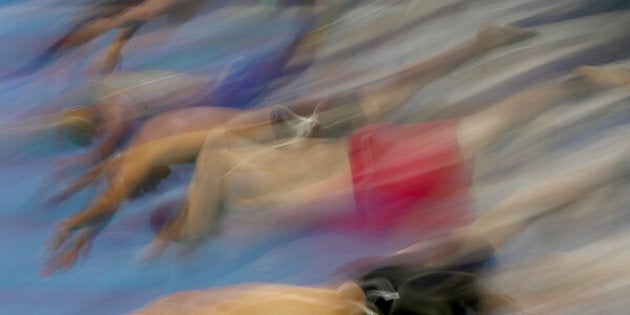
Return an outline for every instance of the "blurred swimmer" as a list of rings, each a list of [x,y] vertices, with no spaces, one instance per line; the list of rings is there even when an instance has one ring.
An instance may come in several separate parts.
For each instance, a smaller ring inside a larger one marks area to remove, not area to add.
[[[567,301],[567,292],[580,291],[573,299],[614,290],[612,286],[604,286],[601,281],[595,286],[592,281],[607,276],[609,284],[614,277],[628,275],[628,257],[618,255],[608,256],[600,262],[584,264],[593,260],[591,256],[595,251],[601,252],[600,244],[591,245],[562,255],[561,259],[551,257],[538,263],[533,277],[518,277],[519,283],[535,283],[538,288],[545,287],[545,291],[525,292],[515,296],[500,294],[484,282],[484,269],[490,267],[495,252],[505,243],[537,220],[587,195],[598,188],[612,184],[628,175],[630,165],[626,154],[603,158],[584,167],[564,173],[557,177],[516,192],[482,215],[471,225],[416,244],[380,261],[380,266],[354,273],[356,281],[348,281],[337,287],[306,287],[271,284],[251,284],[176,293],[163,298],[132,314],[375,314],[397,315],[408,314],[488,314],[495,310],[535,309],[542,313],[549,310],[542,307],[555,300]],[[573,272],[558,272],[570,265]],[[615,244],[603,244],[606,248]],[[575,290],[576,287],[589,290]],[[406,265],[399,265],[402,260]]]
[[[380,121],[384,116],[405,104],[418,90],[455,69],[465,62],[495,48],[528,38],[534,34],[530,31],[492,26],[479,34],[475,39],[408,68],[385,79],[383,83],[378,83],[359,91],[339,93],[324,99],[307,99],[296,102],[288,107],[280,105],[275,107],[249,110],[209,107],[196,107],[169,112],[156,116],[145,123],[131,142],[131,146],[164,137],[192,131],[205,130],[218,126],[225,122],[229,125],[246,125],[239,128],[247,131],[250,136],[254,134],[262,140],[289,137],[294,135],[294,125],[303,120],[300,115],[307,117],[317,113],[318,121],[310,135],[314,137],[335,137],[347,135],[355,129],[366,124]],[[95,150],[111,149],[114,139],[102,143]],[[120,121],[124,115],[118,115],[119,119],[107,119],[110,122]],[[122,127],[112,128],[123,132]],[[196,154],[187,159],[194,160]],[[80,117],[71,116],[81,121]]]
[[[143,24],[162,15],[166,15],[176,1],[168,0],[133,0],[129,1],[117,0],[100,0],[84,11],[85,18],[75,26],[65,35],[50,46],[38,57],[25,66],[8,75],[8,77],[23,76],[36,72],[64,51],[82,45],[111,30],[119,29],[118,35],[111,45],[103,62],[103,73],[111,73],[120,61],[120,52],[127,43]]]
[[[321,22],[315,21],[316,11],[314,7],[305,7],[300,12],[304,22],[300,29],[293,34],[289,42],[276,49],[247,61],[244,69],[225,69],[223,73],[191,74],[163,71],[119,72],[107,76],[70,94],[72,96],[81,92],[80,97],[88,98],[93,104],[68,110],[58,115],[30,118],[25,121],[18,121],[0,128],[6,138],[14,134],[37,134],[56,129],[70,143],[81,146],[92,145],[85,153],[65,161],[72,165],[89,164],[109,156],[117,147],[126,134],[133,129],[133,125],[155,115],[169,110],[202,104],[206,106],[244,107],[263,92],[270,83],[282,76],[282,69],[296,59],[302,60],[311,58],[319,45],[327,36],[328,26],[335,17],[334,6]],[[223,122],[240,111],[227,108],[213,108],[210,115],[203,116],[211,125]],[[175,114],[172,121],[182,120],[180,114]]]
[[[63,51],[82,45],[109,31],[119,29],[118,34],[114,41],[109,48],[103,63],[103,73],[111,73],[119,63],[121,50],[144,23],[148,22],[162,16],[168,16],[184,18],[191,14],[203,0],[184,0],[180,1],[170,0],[97,0],[83,12],[82,20],[65,35],[44,51],[40,56],[23,67],[6,76],[11,77],[28,75],[39,70]]]
[[[290,140],[292,145],[264,142],[295,121],[285,121],[281,129],[269,124],[265,129],[242,126],[188,133],[153,141],[132,148],[108,164],[117,171],[107,191],[93,202],[89,208],[63,223],[52,241],[52,249],[60,254],[51,264],[52,270],[69,267],[75,262],[78,252],[115,213],[122,201],[138,189],[156,167],[194,160],[205,140],[205,149],[197,160],[197,174],[190,190],[188,203],[174,223],[159,235],[161,240],[201,238],[215,228],[214,214],[220,202],[228,214],[230,207],[263,209],[274,208],[270,218],[286,215],[314,221],[338,216],[321,210],[334,203],[334,208],[358,209],[378,201],[382,207],[394,198],[401,209],[400,216],[387,215],[385,208],[375,212],[374,219],[366,223],[378,228],[380,218],[392,216],[393,220],[383,220],[381,227],[415,216],[413,208],[424,199],[445,201],[466,192],[469,179],[466,161],[472,159],[476,153],[500,138],[505,132],[528,121],[556,103],[583,93],[585,89],[595,88],[597,84],[589,80],[593,76],[618,70],[588,68],[580,70],[586,80],[575,80],[555,86],[540,88],[519,94],[480,113],[457,121],[442,121],[425,124],[398,126],[382,125],[362,130],[352,135],[349,141],[343,138],[335,140],[296,138]],[[398,97],[405,100],[417,89],[415,81],[425,82],[420,74],[447,70],[450,56],[449,52],[431,59],[438,62],[423,63],[404,71],[393,79],[402,79],[403,89],[393,90],[388,85],[385,94],[366,94],[377,97],[361,99],[362,112],[367,115],[386,112]],[[478,51],[480,43],[486,48],[531,35],[528,31],[506,27],[492,27],[481,32],[477,38],[453,51],[459,61],[466,56],[459,50]],[[92,181],[107,164],[103,164],[71,187],[71,191]],[[376,160],[361,162],[363,152],[392,152],[391,157],[375,155]],[[354,203],[353,190],[359,195],[370,195],[381,199]],[[388,184],[378,178],[385,179],[386,174],[400,174],[403,178]],[[313,135],[321,121],[317,121],[301,135]],[[187,226],[188,213],[194,214],[198,226]],[[430,170],[416,170],[418,161],[424,161]],[[72,244],[65,244],[69,237],[78,232],[78,240]],[[211,187],[225,187],[226,182],[231,188],[229,193]],[[357,180],[363,176],[371,178],[363,184]],[[360,140],[374,134],[372,142]],[[347,223],[353,225],[361,224],[349,218]],[[249,172],[251,176],[232,176]],[[245,179],[248,183],[237,183],[239,178]],[[304,206],[305,212],[294,210]],[[266,211],[252,211],[252,215]],[[455,207],[455,213],[464,207]],[[323,121],[324,126],[333,122]],[[378,173],[372,180],[371,173]],[[354,211],[348,210],[349,217]]]
[[[116,173],[107,190],[84,211],[63,222],[51,241],[51,248],[55,254],[51,270],[70,267],[75,261],[79,251],[116,212],[121,202],[139,187],[155,167],[187,161],[196,157],[203,143],[204,147],[197,159],[196,174],[189,190],[187,202],[170,225],[159,233],[154,247],[164,246],[171,241],[198,245],[216,229],[218,215],[237,217],[261,226],[292,225],[323,225],[340,228],[355,228],[382,231],[395,227],[399,230],[412,230],[416,226],[431,226],[434,221],[441,220],[448,226],[465,224],[468,207],[465,198],[471,178],[466,163],[476,157],[477,153],[503,137],[505,133],[529,121],[557,103],[598,89],[630,83],[630,74],[625,68],[578,68],[575,78],[557,85],[545,86],[519,93],[479,113],[458,120],[440,121],[421,124],[371,126],[353,133],[348,139],[326,139],[293,138],[283,142],[255,142],[240,128],[193,132],[149,142],[132,148],[112,162]],[[423,211],[422,206],[441,203],[449,204],[448,211]]]
[[[285,226],[289,224],[322,224],[345,228],[356,228],[378,232],[393,228],[404,231],[431,225],[427,218],[435,222],[448,222],[465,220],[468,207],[465,196],[471,181],[471,173],[467,163],[475,158],[478,153],[503,137],[508,131],[526,123],[557,103],[606,87],[613,87],[630,84],[630,71],[624,67],[602,68],[587,67],[578,69],[575,77],[559,85],[544,86],[519,93],[478,113],[460,119],[401,125],[382,124],[366,127],[355,132],[347,139],[328,140],[296,138],[283,142],[258,143],[227,130],[215,130],[208,135],[197,161],[196,173],[189,189],[187,201],[171,224],[158,235],[156,245],[174,241],[195,245],[216,231],[218,215],[239,214],[256,224]],[[98,211],[86,216],[85,212],[71,219],[71,226],[79,226]],[[165,149],[164,143],[146,143],[154,153]],[[186,150],[188,144],[180,137],[179,148]],[[446,205],[435,211],[426,211],[437,204]]]
[[[495,48],[525,39],[534,34],[528,31],[504,29],[493,25],[480,34],[475,40],[452,49],[410,67],[362,90],[338,93],[322,99],[304,99],[285,106],[281,105],[266,108],[242,110],[229,108],[207,107],[194,107],[166,112],[149,119],[136,134],[130,143],[130,147],[152,140],[187,132],[205,130],[223,125],[251,125],[243,129],[254,129],[250,133],[255,132],[260,139],[273,139],[294,136],[294,125],[305,119],[300,116],[307,117],[317,114],[318,122],[309,136],[316,137],[336,137],[348,135],[353,130],[366,124],[380,121],[383,117],[404,105],[417,91],[455,69],[465,62]],[[103,129],[118,130],[117,136],[112,136],[87,154],[104,156],[113,149],[114,142],[125,129],[120,126],[110,129],[106,124]],[[72,117],[77,120],[75,126],[81,126],[86,116],[77,112],[83,109],[77,109]],[[312,39],[322,38],[321,28],[313,33]],[[113,118],[105,120],[112,123],[122,120]],[[72,134],[79,136],[80,132],[70,130]],[[64,196],[73,191],[69,190]],[[286,120],[288,124],[281,124]]]
[[[29,75],[41,69],[63,52],[83,45],[112,30],[118,30],[118,34],[109,48],[103,60],[102,74],[111,74],[121,61],[121,51],[139,29],[146,23],[165,17],[176,20],[186,21],[194,17],[203,6],[216,1],[212,0],[98,0],[85,10],[81,16],[82,20],[60,39],[54,43],[35,59],[26,65],[4,77],[8,78]],[[287,6],[303,5],[308,6],[313,6],[317,0],[288,0],[279,3],[280,9]]]
[[[249,284],[198,291],[190,291],[177,293],[161,299],[146,308],[131,313],[136,315],[167,314],[215,314],[219,315],[228,314],[269,314],[280,315],[284,314],[343,315],[359,315],[366,314],[367,309],[361,288],[351,281],[336,288],[329,287],[327,288],[305,287],[275,284]]]

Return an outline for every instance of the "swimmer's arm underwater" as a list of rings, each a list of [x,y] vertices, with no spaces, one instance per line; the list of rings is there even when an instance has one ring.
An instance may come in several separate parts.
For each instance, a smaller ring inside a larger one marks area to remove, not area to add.
[[[205,138],[207,132],[198,132],[190,134],[185,134],[147,143],[133,148],[109,162],[102,164],[82,178],[69,188],[72,191],[65,191],[62,198],[71,195],[73,191],[92,182],[108,167],[115,168],[116,172],[106,191],[95,200],[91,204],[87,209],[61,223],[50,242],[48,249],[54,253],[53,257],[46,267],[44,273],[52,273],[61,269],[67,270],[76,262],[79,252],[91,242],[99,230],[103,228],[114,215],[122,202],[138,188],[152,171],[154,166],[166,160],[175,162],[194,159]],[[71,239],[75,234],[79,234],[78,239]]]
[[[108,186],[107,190],[91,203],[87,209],[61,223],[54,235],[50,244],[50,251],[55,252],[61,252],[61,256],[67,256],[63,253],[69,252],[76,256],[83,246],[67,246],[72,235],[84,229],[88,230],[97,227],[103,227],[114,215],[123,201],[129,197],[143,185],[153,172],[166,165],[188,163],[195,160],[208,137],[209,129],[181,134],[152,141],[132,147],[122,154],[110,160],[100,164],[74,183],[59,196],[56,201],[60,201],[70,196],[79,189],[93,182],[107,169],[114,170],[114,175]],[[261,125],[267,124],[255,124],[233,127],[230,132],[248,135],[255,138]],[[76,258],[70,261],[60,260],[53,258],[49,268],[53,272],[58,269],[71,267],[75,262]],[[79,241],[86,244],[95,237],[97,233],[90,233],[89,240]],[[224,134],[218,132],[216,136]]]

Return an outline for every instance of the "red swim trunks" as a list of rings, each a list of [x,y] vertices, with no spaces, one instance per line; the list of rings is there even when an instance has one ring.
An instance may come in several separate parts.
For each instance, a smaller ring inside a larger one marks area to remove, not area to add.
[[[381,124],[360,129],[349,138],[349,155],[353,180],[356,207],[355,215],[341,220],[341,225],[380,231],[401,230],[416,233],[433,233],[447,230],[470,223],[473,217],[470,210],[469,189],[471,182],[471,171],[468,164],[462,158],[456,133],[458,120],[444,120],[419,124]]]

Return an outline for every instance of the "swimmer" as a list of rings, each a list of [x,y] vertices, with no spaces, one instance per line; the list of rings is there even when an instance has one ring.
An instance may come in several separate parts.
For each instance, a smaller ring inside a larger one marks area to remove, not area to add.
[[[124,158],[105,162],[95,168],[51,201],[58,202],[72,195],[76,190],[98,178],[101,172],[107,169],[114,169],[115,177],[128,183],[124,189],[128,192],[120,194],[116,198],[126,198],[128,194],[141,188],[135,186],[142,182],[151,185],[144,177],[160,178],[168,173],[166,164],[188,162],[193,162],[202,144],[206,130],[222,126],[221,122],[229,122],[222,127],[238,129],[249,137],[256,137],[259,142],[293,136],[296,128],[310,120],[304,118],[316,114],[318,122],[308,136],[334,138],[348,135],[354,130],[364,125],[381,121],[385,116],[401,107],[422,88],[449,73],[468,61],[493,49],[526,39],[534,35],[533,31],[496,25],[490,25],[473,39],[383,79],[355,91],[338,93],[323,99],[302,99],[290,104],[258,109],[244,110],[210,107],[195,107],[163,113],[147,121],[132,139],[128,150],[145,142],[182,133],[201,131],[196,146],[197,150],[190,152],[190,156],[165,161],[165,165],[153,165],[149,171],[139,166],[142,160],[134,161]],[[137,166],[129,168],[122,165],[131,163]],[[126,170],[138,170],[129,175]]]
[[[244,107],[264,91],[266,86],[283,75],[282,69],[296,59],[303,60],[312,58],[318,47],[326,37],[330,23],[334,20],[336,12],[333,6],[326,14],[321,22],[312,23],[310,18],[306,19],[303,26],[286,46],[249,62],[253,66],[237,71],[226,69],[226,73],[202,74],[191,74],[163,71],[118,72],[100,79],[92,85],[88,85],[83,88],[88,98],[93,98],[92,104],[68,110],[52,117],[34,118],[21,122],[11,123],[16,126],[2,129],[16,130],[24,134],[33,133],[43,133],[51,129],[56,129],[62,137],[72,144],[91,147],[81,155],[61,161],[68,165],[89,165],[109,156],[121,143],[124,135],[133,130],[134,123],[140,122],[154,115],[170,110],[198,105],[222,107]],[[211,108],[206,116],[210,125],[227,118],[226,114],[240,112],[230,108]],[[310,7],[304,7],[300,13],[312,18],[318,11]],[[175,114],[171,121],[181,120],[181,114]],[[203,110],[195,109],[195,115]],[[168,116],[157,119],[164,121]]]
[[[199,154],[195,176],[189,189],[187,203],[171,224],[160,232],[153,247],[162,248],[172,241],[198,245],[215,230],[218,213],[230,213],[230,209],[257,209],[248,213],[252,222],[283,225],[289,223],[318,224],[324,221],[346,221],[346,226],[371,225],[378,229],[380,224],[396,224],[413,219],[416,204],[427,198],[432,201],[436,199],[449,200],[466,191],[470,177],[465,162],[474,158],[478,152],[500,139],[506,132],[532,119],[557,103],[597,89],[630,83],[630,76],[625,68],[584,67],[577,70],[575,78],[557,85],[541,87],[519,93],[474,115],[455,120],[397,126],[381,125],[360,130],[347,139],[321,139],[295,138],[290,145],[278,147],[273,143],[251,142],[262,133],[252,133],[244,126],[223,130],[193,132],[149,142],[132,148],[108,165],[116,170],[107,191],[95,200],[88,209],[63,222],[52,239],[51,250],[59,255],[53,261],[51,271],[72,266],[83,246],[94,238],[97,232],[116,212],[121,202],[135,191],[157,167],[191,161]],[[369,163],[362,163],[362,152],[395,152]],[[371,222],[353,222],[352,213],[364,211],[373,213]],[[361,185],[356,178],[368,174],[377,174],[372,181]],[[391,184],[385,179],[393,172],[407,173]],[[384,205],[376,209],[362,208],[365,202]],[[96,174],[88,174],[77,186],[90,182]],[[412,163],[413,167],[397,160],[397,155],[410,157],[406,163]],[[398,209],[394,217],[387,207],[389,203]],[[432,190],[439,185],[434,195],[422,193],[422,189]],[[363,145],[360,139],[367,137],[375,139]],[[229,185],[231,193],[227,196],[221,188]],[[65,244],[74,234],[76,239]],[[273,176],[258,176],[262,174],[277,174]],[[443,144],[436,147],[437,139]],[[367,198],[364,202],[356,197]]]
[[[518,277],[519,284],[534,283],[537,289],[533,292],[522,291],[515,295],[505,295],[492,288],[484,280],[484,273],[497,250],[508,241],[539,219],[560,210],[598,188],[612,184],[628,175],[630,170],[627,155],[607,157],[581,168],[567,172],[555,178],[516,192],[482,215],[470,226],[413,245],[379,261],[368,269],[353,272],[350,276],[353,280],[320,287],[308,287],[273,284],[247,284],[176,293],[163,298],[131,314],[267,314],[382,314],[391,315],[414,314],[487,314],[497,310],[527,311],[545,313],[552,302],[577,302],[581,298],[610,293],[618,287],[601,285],[628,276],[628,257],[621,255],[609,255],[601,262],[593,261],[592,254],[602,251],[602,244],[593,244],[558,256],[551,256],[531,266],[535,271],[533,277]],[[616,244],[604,244],[605,248]],[[567,296],[572,293],[573,301]],[[574,272],[566,271],[567,266]],[[626,241],[629,235],[624,233]]]
[[[272,125],[264,132],[251,126],[234,126],[227,130],[198,131],[153,141],[131,148],[109,164],[117,171],[107,191],[93,202],[89,208],[64,222],[53,238],[51,248],[62,255],[55,269],[69,267],[74,263],[83,243],[88,242],[94,237],[93,231],[105,224],[116,212],[121,202],[131,194],[147,177],[155,167],[194,160],[205,141],[205,148],[197,159],[197,171],[189,192],[188,202],[175,221],[157,237],[163,241],[202,239],[214,230],[217,212],[229,213],[230,207],[243,207],[246,202],[253,209],[273,208],[267,218],[290,216],[318,220],[337,214],[321,212],[330,204],[347,206],[350,215],[357,206],[352,190],[364,190],[367,196],[370,190],[395,189],[394,193],[412,196],[399,199],[405,202],[403,214],[413,216],[414,189],[407,186],[426,184],[430,190],[433,176],[449,178],[459,182],[444,182],[445,187],[453,186],[454,190],[438,190],[432,198],[451,198],[453,193],[466,190],[467,177],[465,163],[475,157],[477,153],[502,137],[505,132],[525,123],[557,103],[612,84],[606,80],[621,71],[617,68],[579,68],[574,79],[555,85],[522,92],[479,113],[459,120],[434,122],[426,124],[397,126],[383,125],[361,130],[348,138],[326,139],[299,138],[290,140],[292,144],[282,147],[261,138],[274,134]],[[405,168],[384,157],[377,165],[366,164],[362,169],[350,169],[350,163],[361,157],[348,155],[349,142],[359,153],[364,150],[356,140],[373,134],[375,139],[373,146],[381,148],[375,150],[386,152],[388,148],[427,162],[436,163],[436,169],[427,175],[409,171],[409,178],[404,178],[392,187],[379,187],[380,183],[369,183],[364,187],[355,187],[353,178],[359,172],[371,172],[370,168],[386,167]],[[228,186],[228,180],[230,187],[242,187],[225,196],[221,189],[211,188]],[[383,103],[370,103],[378,108],[388,108],[388,98],[382,98]],[[324,165],[324,170],[300,167],[302,165]],[[73,234],[83,241],[65,243]],[[279,171],[287,176],[258,176]],[[252,195],[236,196],[236,192],[259,192]],[[444,142],[443,146],[429,145],[436,140]],[[239,173],[253,176],[229,176]],[[247,183],[237,181],[246,178]],[[376,216],[388,216],[385,212]],[[288,163],[277,163],[281,159]],[[261,210],[252,213],[265,213]],[[296,208],[305,210],[296,212]]]
[[[164,314],[215,314],[219,315],[230,314],[272,314],[337,315],[364,315],[366,308],[361,288],[352,282],[348,283],[337,288],[327,287],[316,288],[274,284],[249,284],[198,291],[180,292],[164,298],[145,308],[132,313],[137,315]]]
[[[286,120],[299,120],[298,116],[311,116],[316,112],[331,118],[320,117],[320,124],[314,136],[334,137],[343,135],[362,125],[379,121],[390,112],[394,112],[403,105],[419,90],[460,66],[464,62],[482,54],[495,46],[483,48],[484,40],[492,41],[490,28],[487,33],[482,35],[472,44],[463,45],[383,79],[384,83],[377,82],[358,91],[338,93],[323,99],[303,99],[284,106],[278,105],[272,108],[244,110],[221,109],[210,107],[194,107],[161,114],[147,121],[135,136],[130,146],[180,133],[207,129],[218,126],[217,122],[226,121],[231,125],[270,122],[273,127],[274,134],[266,136],[270,138],[281,138],[292,135],[293,129],[282,129],[284,125],[278,124]],[[389,98],[390,106],[383,108],[369,103],[380,103],[382,98]],[[341,125],[333,126],[322,125],[321,121],[330,121]],[[407,79],[417,81],[412,86],[406,83]],[[526,38],[534,33],[523,32],[521,35]],[[348,117],[346,122],[339,122],[339,117]],[[505,44],[512,43],[510,38]],[[495,47],[504,45],[499,43]]]
[[[262,144],[224,130],[213,131],[207,137],[197,160],[195,175],[188,191],[187,201],[171,224],[157,236],[156,245],[161,246],[173,241],[195,246],[215,232],[218,214],[243,213],[255,223],[284,226],[291,224],[315,225],[334,221],[336,226],[341,222],[344,228],[353,227],[377,231],[395,226],[417,225],[418,205],[424,203],[453,202],[468,190],[471,178],[467,163],[475,158],[479,152],[499,140],[509,131],[526,123],[556,104],[603,88],[630,85],[630,70],[620,67],[584,67],[576,70],[575,77],[556,85],[543,86],[521,92],[480,112],[460,119],[401,125],[381,124],[359,129],[348,138],[327,140],[299,138]],[[94,216],[84,212],[71,219],[71,226],[80,226]],[[152,151],[148,158],[155,161],[154,153],[166,148],[165,142],[151,146]],[[188,149],[187,144],[180,138],[178,151]],[[442,211],[445,216],[453,215],[454,210]],[[171,142],[179,137],[168,138]]]
[[[104,59],[102,72],[106,74],[111,73],[120,62],[120,53],[123,48],[143,24],[160,16],[175,14],[179,6],[198,6],[200,1],[146,0],[133,0],[129,1],[113,0],[102,0],[95,3],[85,11],[85,18],[69,32],[60,39],[54,43],[32,62],[8,75],[7,77],[24,76],[36,71],[61,52],[84,44],[111,30],[119,29],[118,34],[108,51]]]
[[[190,20],[201,7],[214,1],[210,0],[100,0],[84,11],[84,18],[66,34],[49,47],[36,59],[5,77],[12,77],[28,75],[38,70],[51,60],[63,52],[83,45],[112,30],[118,30],[118,34],[106,53],[103,61],[102,74],[111,74],[120,63],[121,59],[121,52],[124,47],[144,24],[162,17],[184,21]],[[293,5],[300,5],[311,6],[315,4],[316,0],[304,0],[302,1],[284,1],[279,4],[281,8]]]

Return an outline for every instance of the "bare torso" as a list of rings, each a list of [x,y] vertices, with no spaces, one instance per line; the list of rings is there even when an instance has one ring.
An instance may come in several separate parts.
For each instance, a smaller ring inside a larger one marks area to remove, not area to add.
[[[301,223],[311,223],[335,214],[354,210],[347,140],[309,139],[289,139],[275,142],[271,145],[249,145],[237,148],[230,148],[227,156],[229,167],[225,176],[225,192],[223,206],[225,213],[256,222],[277,223],[282,224],[288,221],[294,222],[298,218],[305,220]]]

